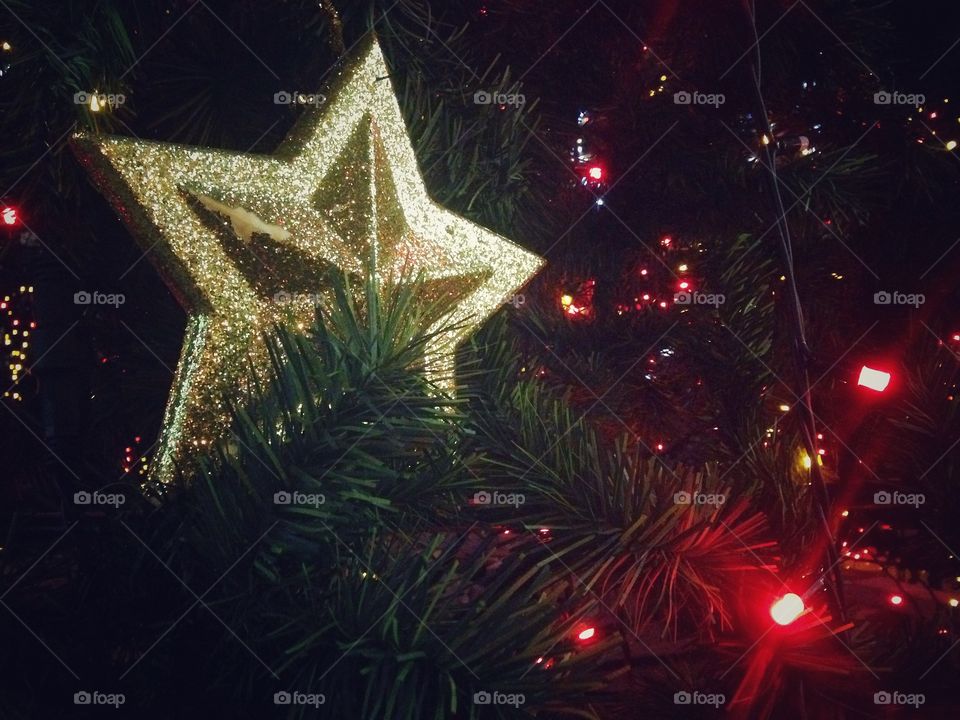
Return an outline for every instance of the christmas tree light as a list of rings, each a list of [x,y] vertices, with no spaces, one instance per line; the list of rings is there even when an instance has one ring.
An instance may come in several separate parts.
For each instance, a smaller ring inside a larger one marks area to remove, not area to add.
[[[891,374],[883,371],[874,369],[864,365],[861,369],[858,379],[858,385],[880,392],[886,391],[891,379]]]
[[[805,606],[802,598],[798,595],[794,593],[788,593],[774,602],[770,609],[771,618],[778,624],[782,626],[788,625],[795,621],[805,610]]]

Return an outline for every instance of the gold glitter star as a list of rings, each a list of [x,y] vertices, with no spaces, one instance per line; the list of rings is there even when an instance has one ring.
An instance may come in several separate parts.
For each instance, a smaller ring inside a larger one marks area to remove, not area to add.
[[[157,455],[151,469],[153,478],[168,483],[178,467],[190,468],[203,449],[229,431],[229,398],[241,397],[251,373],[269,368],[262,334],[279,322],[302,324],[312,318],[314,303],[323,296],[331,268],[359,275],[371,268],[385,282],[419,273],[429,296],[449,298],[450,314],[427,332],[449,327],[426,347],[428,373],[441,384],[452,378],[454,348],[536,273],[543,260],[500,236],[442,208],[428,197],[379,45],[375,38],[343,68],[324,108],[310,110],[274,155],[263,156],[113,137],[78,135],[73,143],[79,157],[155,264],[189,315],[185,341],[168,402]]]

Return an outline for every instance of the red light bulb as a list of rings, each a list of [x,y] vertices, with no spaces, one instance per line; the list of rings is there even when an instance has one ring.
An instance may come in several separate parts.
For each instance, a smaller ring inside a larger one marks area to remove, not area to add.
[[[788,593],[774,602],[770,609],[771,618],[778,624],[782,626],[788,625],[795,621],[805,610],[805,606],[802,598],[798,595],[794,593]]]
[[[18,220],[18,214],[17,209],[9,206],[0,211],[0,216],[5,225],[10,226],[17,224]]]
[[[595,636],[596,632],[595,627],[587,627],[577,632],[577,639],[580,641],[587,641],[591,639]]]
[[[596,181],[600,181],[603,179],[604,173],[602,166],[593,166],[588,169],[588,174],[590,178]]]
[[[864,365],[861,369],[858,379],[858,385],[871,389],[878,392],[883,392],[888,386],[891,380],[891,374],[883,371],[874,369]]]

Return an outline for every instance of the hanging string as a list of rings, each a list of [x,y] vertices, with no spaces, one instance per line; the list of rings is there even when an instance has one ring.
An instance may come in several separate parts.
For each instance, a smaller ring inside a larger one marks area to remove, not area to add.
[[[330,36],[329,40],[332,50],[339,56],[343,56],[346,52],[344,40],[342,20],[332,0],[319,0],[319,4],[321,8],[327,16],[330,28]]]
[[[771,175],[777,215],[776,225],[780,238],[795,325],[795,346],[802,384],[800,399],[804,408],[803,433],[808,454],[813,460],[810,470],[815,503],[821,526],[826,538],[826,554],[827,570],[833,581],[826,583],[831,599],[832,611],[841,622],[846,620],[842,573],[837,547],[830,521],[830,500],[818,461],[816,416],[814,412],[809,370],[809,365],[812,354],[806,337],[804,316],[796,278],[791,234],[787,218],[787,213],[780,190],[776,167],[776,148],[762,92],[762,70],[760,44],[756,21],[756,1],[751,0],[747,9],[755,40],[756,60],[752,67],[752,75],[762,118],[764,136],[770,138],[771,142],[763,144],[767,168]]]

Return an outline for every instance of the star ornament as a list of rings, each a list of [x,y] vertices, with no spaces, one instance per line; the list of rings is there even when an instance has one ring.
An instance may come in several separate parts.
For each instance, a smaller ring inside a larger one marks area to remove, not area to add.
[[[324,107],[310,110],[274,155],[255,155],[110,136],[76,135],[73,147],[100,190],[106,195],[189,314],[186,336],[166,409],[157,455],[150,469],[153,479],[169,483],[178,468],[190,468],[206,447],[229,432],[229,398],[240,396],[254,374],[270,368],[263,336],[277,322],[307,326],[332,269],[361,275],[371,268],[384,281],[419,274],[428,293],[449,300],[450,313],[427,332],[445,329],[426,348],[426,367],[435,380],[452,379],[454,349],[537,272],[544,260],[497,234],[444,209],[428,196],[389,76],[389,70],[377,41],[373,39],[342,69]]]

